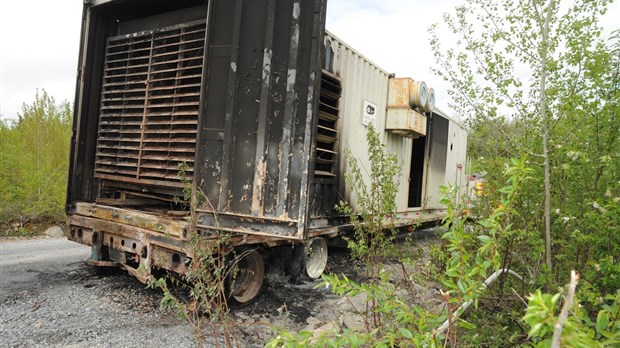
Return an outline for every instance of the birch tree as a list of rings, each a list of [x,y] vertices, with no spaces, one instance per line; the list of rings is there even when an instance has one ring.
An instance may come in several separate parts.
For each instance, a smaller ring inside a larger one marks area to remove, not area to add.
[[[592,70],[600,67],[592,64],[603,47],[599,20],[611,2],[607,0],[580,1],[540,0],[511,0],[498,2],[491,0],[467,0],[466,4],[457,7],[455,13],[444,15],[445,23],[452,33],[455,40],[446,44],[446,38],[439,38],[436,25],[430,29],[432,49],[438,64],[434,71],[451,84],[452,107],[462,119],[467,119],[471,127],[492,127],[492,132],[508,156],[529,155],[532,164],[540,169],[542,192],[532,188],[536,192],[540,192],[542,212],[541,226],[544,243],[544,258],[547,268],[551,271],[553,260],[552,220],[553,184],[551,179],[553,158],[575,131],[558,125],[581,125],[583,113],[573,111],[581,107],[578,103],[584,101],[584,93],[592,90],[593,78]]]

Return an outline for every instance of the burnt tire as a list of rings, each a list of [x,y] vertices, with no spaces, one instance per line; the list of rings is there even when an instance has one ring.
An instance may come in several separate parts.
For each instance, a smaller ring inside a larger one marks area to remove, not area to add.
[[[247,305],[257,298],[263,285],[265,272],[265,266],[263,258],[259,252],[255,250],[246,250],[238,253],[231,266],[228,277],[228,288],[230,292],[230,298],[239,305]]]

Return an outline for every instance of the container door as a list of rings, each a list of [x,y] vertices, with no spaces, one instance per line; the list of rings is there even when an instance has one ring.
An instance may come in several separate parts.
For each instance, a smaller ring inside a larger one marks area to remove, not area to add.
[[[263,0],[216,0],[212,2],[207,27],[207,42],[206,63],[198,138],[200,143],[197,149],[194,188],[199,204],[197,211],[198,229],[210,231],[227,231],[304,240],[308,221],[309,190],[313,171],[313,148],[317,118],[318,93],[321,79],[319,63],[324,32],[325,1]]]
[[[426,174],[426,203],[425,208],[430,209],[440,209],[444,207],[439,203],[441,196],[440,187],[447,185],[446,180],[447,156],[448,152],[449,120],[434,113],[432,113],[430,121],[430,137],[428,141],[429,147],[429,158],[427,163],[428,167]]]

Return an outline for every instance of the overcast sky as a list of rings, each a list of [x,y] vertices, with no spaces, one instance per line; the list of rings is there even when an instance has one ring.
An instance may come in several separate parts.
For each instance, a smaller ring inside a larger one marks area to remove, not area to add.
[[[72,102],[74,98],[76,69],[79,44],[82,0],[42,0],[16,1],[0,0],[0,113],[3,119],[16,117],[21,110],[22,102],[30,103],[34,100],[37,89],[44,89],[59,102],[65,100]],[[411,77],[417,80],[423,80],[436,91],[438,107],[446,109],[448,86],[429,71],[434,62],[429,46],[427,30],[432,23],[441,23],[443,13],[452,11],[462,0],[328,0],[327,29],[342,39],[384,69],[402,77]],[[620,27],[620,3],[616,2],[603,20],[603,24],[607,29]]]

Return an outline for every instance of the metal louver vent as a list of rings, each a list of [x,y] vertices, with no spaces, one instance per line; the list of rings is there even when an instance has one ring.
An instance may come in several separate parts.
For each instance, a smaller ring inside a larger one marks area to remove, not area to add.
[[[173,188],[180,188],[184,185],[178,175],[178,165],[185,162],[187,176],[190,181],[193,174],[205,39],[205,21],[198,21],[152,31],[113,37],[108,39],[106,52],[96,152],[95,176],[106,181],[131,183]]]
[[[337,168],[336,167],[338,159],[337,138],[338,140],[337,123],[339,116],[339,111],[338,107],[342,89],[339,79],[327,72],[323,70],[321,81],[321,86],[319,110],[319,115],[316,139],[316,151],[315,176],[320,177],[335,177]]]

